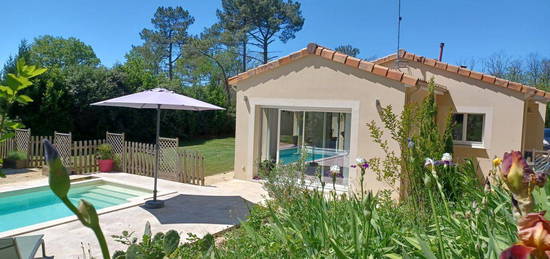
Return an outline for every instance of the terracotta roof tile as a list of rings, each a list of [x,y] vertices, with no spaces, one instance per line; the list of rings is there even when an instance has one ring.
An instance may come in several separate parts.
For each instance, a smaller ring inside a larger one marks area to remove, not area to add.
[[[417,84],[418,80],[418,78],[410,76],[411,75],[404,74],[401,80],[402,83],[412,86],[415,86]]]
[[[291,62],[291,58],[290,56],[286,56],[281,58],[278,60],[279,65],[283,65],[287,64]]]
[[[359,69],[364,70],[370,72],[372,72],[374,65],[375,64],[367,61],[361,60],[360,64],[359,65]]]
[[[515,82],[510,81],[508,85],[508,88],[512,89],[516,91],[521,91],[522,89],[522,84]]]
[[[446,70],[447,68],[447,64],[439,61],[436,61],[435,67],[439,69]]]
[[[315,51],[315,55],[321,56],[321,53],[324,48],[322,47],[317,47]]]
[[[334,55],[333,60],[339,63],[340,63],[344,64],[348,56],[348,55],[342,53],[336,52]]]
[[[535,94],[537,90],[536,88],[524,85],[522,85],[522,90],[521,90],[523,93],[535,95]]]
[[[299,51],[292,53],[289,55],[247,71],[232,77],[228,80],[230,84],[234,84],[241,80],[246,79],[254,75],[262,73],[283,65],[290,63],[297,59],[310,55],[315,55],[356,68],[382,76],[392,80],[398,81],[403,84],[410,86],[416,86],[420,83],[425,84],[427,83],[397,70],[393,70],[383,66],[376,65],[372,62],[366,61],[331,50],[313,43],[309,43],[307,47]],[[399,52],[403,56],[407,53],[404,51]],[[387,56],[388,60],[391,60],[392,56]]]
[[[475,71],[471,71],[469,77],[475,79],[481,80],[483,75],[484,74]]]
[[[507,87],[509,83],[509,81],[504,79],[498,78],[497,79],[496,77],[494,85],[500,86],[506,88],[507,88]]]
[[[327,49],[323,49],[322,53],[321,51],[321,56],[324,58],[332,60],[333,56],[335,52],[335,51]]]
[[[542,90],[537,90],[529,86],[526,86],[519,83],[513,82],[500,78],[495,77],[491,75],[485,74],[449,64],[432,59],[421,56],[405,51],[401,52],[400,53],[403,57],[405,59],[417,62],[453,73],[456,73],[460,75],[474,79],[483,81],[490,84],[501,87],[505,87],[512,90],[527,93],[535,94],[542,97],[543,95],[546,99],[550,99],[550,93]],[[393,54],[380,59],[372,61],[376,64],[386,63],[397,58],[397,54]]]
[[[421,56],[419,56],[415,55],[414,58],[413,62],[414,61],[418,62],[423,63],[425,59],[425,57]]]
[[[378,75],[383,76],[385,77],[387,74],[389,69],[386,67],[379,65],[374,65],[374,67],[372,71],[373,73]]]
[[[496,77],[491,75],[483,74],[482,79],[482,81],[484,81],[488,83],[493,84],[495,83]]]
[[[396,70],[388,70],[387,75],[387,77],[394,80],[401,81],[402,77],[404,73],[400,71]]]
[[[416,86],[421,80],[414,77],[378,64],[397,59],[397,55],[393,54],[376,60],[371,62],[346,55],[312,43],[309,43],[306,48],[279,59],[229,78],[229,83],[233,84],[239,81],[284,65],[308,55],[316,55],[340,63],[382,76],[392,80],[400,81],[401,83],[412,86]],[[550,93],[528,86],[474,71],[421,56],[403,50],[399,50],[399,54],[402,58],[420,63],[453,73],[457,74],[498,86],[525,93],[540,96],[550,100]]]
[[[361,60],[357,58],[349,56],[346,60],[345,64],[355,68],[359,67],[359,64]]]
[[[404,56],[404,58],[410,60],[414,60],[415,55],[411,53],[407,52],[406,52]]]
[[[458,74],[469,77],[471,72],[471,71],[465,68],[460,67],[458,71]]]
[[[448,64],[446,70],[452,73],[458,73],[459,67],[454,65]]]
[[[425,64],[429,66],[435,67],[436,61],[435,59],[425,58],[423,62]]]

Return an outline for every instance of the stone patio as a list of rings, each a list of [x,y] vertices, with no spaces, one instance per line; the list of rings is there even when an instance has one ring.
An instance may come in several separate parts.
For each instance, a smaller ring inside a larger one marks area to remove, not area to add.
[[[149,210],[139,206],[132,207],[100,215],[100,221],[111,252],[127,248],[122,244],[115,242],[111,235],[120,235],[122,231],[135,232],[135,236],[140,238],[143,233],[144,226],[149,220],[153,233],[174,229],[182,235],[182,242],[187,237],[187,233],[192,233],[201,237],[208,233],[214,234],[237,224],[247,216],[250,206],[264,200],[266,194],[259,183],[232,179],[231,180],[215,182],[204,187],[162,180],[158,182],[159,192],[176,192],[158,198],[165,201],[165,207],[157,210]],[[86,251],[90,247],[92,256],[100,256],[101,251],[91,230],[84,227],[76,221],[24,234],[25,235],[44,234],[45,238],[47,255],[56,258],[83,258],[83,244]],[[108,180],[151,189],[153,185],[153,178],[122,173],[101,173],[92,175]],[[47,184],[47,178],[23,183],[22,186],[27,186],[43,182]],[[16,186],[10,185],[10,189]]]

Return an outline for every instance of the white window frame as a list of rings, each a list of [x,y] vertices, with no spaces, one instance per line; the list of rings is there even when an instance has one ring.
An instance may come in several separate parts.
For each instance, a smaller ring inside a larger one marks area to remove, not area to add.
[[[248,145],[247,150],[248,160],[246,164],[243,168],[244,171],[250,170],[248,174],[251,179],[253,175],[254,163],[258,157],[255,157],[255,145],[257,145],[256,132],[260,132],[261,128],[256,130],[257,123],[256,122],[258,118],[256,114],[261,112],[261,108],[275,108],[287,110],[313,111],[332,112],[338,112],[351,113],[350,132],[350,144],[349,157],[357,157],[358,143],[358,134],[360,126],[359,120],[360,116],[360,102],[355,100],[341,100],[299,99],[281,98],[247,97],[249,109],[248,126]],[[348,181],[344,188],[351,188],[358,180],[358,170],[349,170]],[[373,102],[373,109],[377,108]]]
[[[489,148],[490,140],[491,140],[492,120],[493,112],[491,107],[456,107],[456,111],[452,114],[464,114],[463,121],[462,136],[462,140],[453,140],[453,144],[460,146],[465,146],[475,148],[481,148],[485,149]],[[467,131],[468,114],[484,115],[483,121],[482,136],[481,141],[466,141]]]

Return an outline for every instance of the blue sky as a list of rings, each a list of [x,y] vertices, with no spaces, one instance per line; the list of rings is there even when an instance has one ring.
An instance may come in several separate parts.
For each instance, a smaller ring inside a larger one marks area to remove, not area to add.
[[[484,58],[495,52],[502,52],[513,57],[522,57],[534,52],[550,58],[550,0],[467,0],[453,1],[431,0],[402,0],[402,48],[424,56],[437,57],[440,42],[446,42],[444,61],[456,64],[474,58]],[[190,34],[197,34],[216,21],[215,11],[220,7],[220,0],[97,0],[93,1],[75,0],[59,0],[53,1],[29,0],[23,5],[20,1],[4,0],[2,4],[3,37],[0,41],[0,64],[4,63],[9,56],[17,51],[17,47],[21,39],[31,40],[37,36],[47,34],[66,37],[73,36],[92,46],[104,65],[110,66],[117,62],[123,62],[125,53],[134,45],[142,44],[138,33],[145,27],[151,27],[150,20],[158,6],[181,6],[189,10],[196,20],[190,30]],[[360,57],[385,56],[396,49],[396,32],[397,0],[302,0],[302,10],[305,20],[304,28],[296,34],[296,38],[284,44],[278,42],[271,47],[274,55],[284,55],[302,48],[311,41],[332,48],[342,44],[351,44],[361,50]]]

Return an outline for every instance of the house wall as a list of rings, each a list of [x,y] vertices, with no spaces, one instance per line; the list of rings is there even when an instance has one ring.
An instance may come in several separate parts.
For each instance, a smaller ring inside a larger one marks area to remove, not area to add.
[[[543,129],[545,125],[546,108],[546,104],[541,103],[532,101],[526,101],[525,104],[525,127],[524,146],[524,150],[533,150],[531,149],[542,150],[543,148],[543,143],[544,133]]]
[[[454,157],[458,159],[469,158],[475,158],[482,173],[486,173],[492,168],[491,161],[496,156],[500,157],[511,150],[522,150],[523,127],[525,122],[527,130],[526,140],[527,146],[540,146],[536,143],[542,143],[542,131],[544,123],[544,114],[541,108],[532,108],[538,112],[526,117],[526,123],[524,119],[525,102],[523,94],[509,89],[500,88],[494,85],[431,67],[417,62],[410,61],[405,63],[407,67],[399,69],[403,72],[427,81],[433,78],[435,82],[447,88],[448,94],[436,97],[440,110],[438,114],[438,122],[442,130],[450,112],[467,112],[480,111],[486,113],[485,127],[490,127],[488,136],[483,137],[487,140],[482,147],[473,147],[465,145],[454,145]],[[390,61],[381,65],[391,65]],[[537,106],[545,106],[539,104]]]
[[[318,107],[339,107],[352,110],[350,157],[351,162],[357,157],[371,158],[376,157],[381,157],[385,155],[379,147],[372,142],[366,123],[374,120],[381,126],[381,121],[377,112],[376,99],[383,106],[392,105],[396,113],[402,113],[405,101],[405,88],[401,83],[385,78],[316,56],[310,55],[273,70],[259,74],[237,83],[236,115],[235,172],[235,178],[250,179],[256,174],[259,151],[261,126],[259,113],[262,105]],[[365,181],[367,189],[376,190],[389,188],[376,180],[373,172],[368,172]],[[350,168],[350,183],[352,188],[358,188],[358,181],[359,169]],[[398,152],[398,144],[390,141],[391,148]]]

